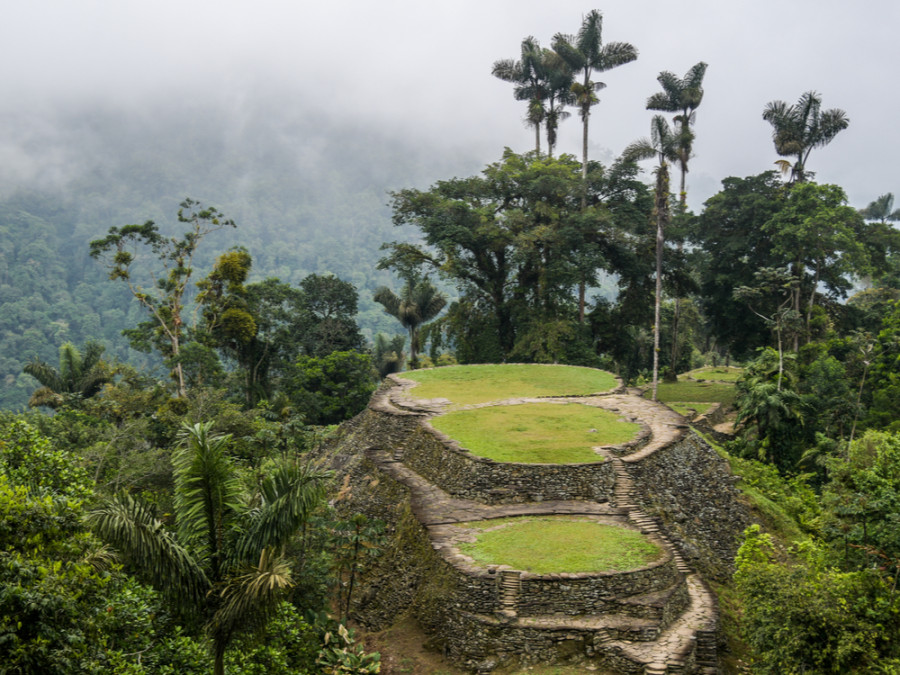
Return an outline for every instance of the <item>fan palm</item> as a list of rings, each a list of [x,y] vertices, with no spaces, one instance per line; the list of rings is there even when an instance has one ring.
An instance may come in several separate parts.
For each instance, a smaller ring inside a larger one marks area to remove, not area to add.
[[[588,152],[588,133],[590,108],[600,102],[595,93],[607,86],[601,82],[594,82],[591,78],[594,71],[603,72],[635,60],[638,55],[637,49],[629,43],[617,42],[602,44],[602,13],[593,9],[584,19],[576,37],[559,33],[554,37],[553,48],[572,70],[582,74],[582,81],[573,83],[571,89],[583,123],[583,145],[582,178],[586,180]]]
[[[55,368],[47,363],[35,358],[23,367],[23,371],[38,380],[42,386],[33,393],[29,401],[31,407],[43,406],[57,408],[70,402],[92,397],[101,391],[104,385],[112,379],[113,373],[107,364],[100,359],[105,348],[97,342],[87,341],[81,350],[68,341],[59,348],[59,369]]]
[[[284,547],[307,520],[311,511],[323,498],[327,474],[287,460],[281,462],[250,496],[244,491],[226,451],[231,436],[211,435],[212,422],[183,427],[180,445],[173,457],[175,472],[175,532],[169,530],[148,505],[126,494],[89,513],[88,520],[100,537],[119,550],[142,570],[147,580],[187,616],[203,623],[211,642],[215,675],[224,674],[224,653],[234,635],[242,629],[261,624],[292,582],[289,563],[284,556]]]
[[[813,148],[826,146],[841,131],[848,127],[849,121],[844,111],[839,109],[821,110],[821,96],[813,90],[802,94],[796,105],[789,105],[783,101],[773,101],[767,104],[762,117],[772,125],[775,148],[779,155],[796,158],[792,169],[791,182],[804,182],[806,178],[805,166],[809,155]]]
[[[374,295],[374,300],[383,306],[386,312],[397,319],[408,330],[410,339],[410,367],[414,369],[418,367],[418,361],[417,354],[420,348],[420,329],[422,325],[435,318],[445,306],[447,301],[446,297],[432,285],[428,279],[423,279],[418,281],[408,280],[400,297],[388,288],[383,286],[377,289]]]
[[[668,162],[678,161],[678,150],[681,144],[678,135],[674,134],[665,119],[660,114],[652,118],[650,139],[642,139],[628,146],[622,156],[627,161],[637,161],[656,157],[658,161],[656,172],[655,211],[657,223],[656,242],[656,272],[653,364],[652,399],[657,401],[660,321],[662,287],[661,283],[663,250],[665,238],[665,233],[669,220],[669,177]]]
[[[688,71],[683,79],[668,71],[661,72],[657,79],[664,90],[648,98],[646,105],[647,109],[678,113],[674,118],[680,141],[678,161],[681,171],[680,202],[683,209],[686,203],[686,175],[692,150],[693,134],[688,132],[696,117],[695,111],[702,101],[703,93],[702,83],[707,67],[707,63],[699,62]]]
[[[549,95],[543,60],[543,53],[537,40],[531,36],[522,40],[520,60],[505,59],[496,61],[492,68],[492,74],[500,79],[515,84],[514,95],[517,100],[528,101],[528,107],[525,119],[527,124],[535,128],[535,152],[540,155],[540,129],[546,118],[545,102]]]

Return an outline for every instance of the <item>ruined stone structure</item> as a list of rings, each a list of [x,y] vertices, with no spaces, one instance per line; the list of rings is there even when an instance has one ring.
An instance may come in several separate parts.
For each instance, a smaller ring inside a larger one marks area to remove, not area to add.
[[[433,429],[427,420],[447,408],[448,400],[415,400],[411,382],[392,375],[375,395],[366,411],[344,425],[326,452],[347,486],[339,508],[363,512],[386,521],[391,537],[383,555],[354,602],[354,618],[375,630],[386,627],[410,611],[432,637],[431,646],[477,673],[488,673],[501,664],[582,661],[614,673],[717,673],[717,603],[705,579],[720,579],[729,574],[740,534],[750,521],[725,462],[670,409],[621,390],[575,400],[612,411],[643,426],[638,438],[622,446],[597,447],[598,463],[559,465],[499,463],[477,457]],[[539,575],[502,566],[480,566],[461,552],[458,544],[466,534],[460,523],[511,516],[568,514],[639,531],[664,552],[660,558],[641,568],[620,572]],[[569,397],[530,399],[500,403],[572,401]]]

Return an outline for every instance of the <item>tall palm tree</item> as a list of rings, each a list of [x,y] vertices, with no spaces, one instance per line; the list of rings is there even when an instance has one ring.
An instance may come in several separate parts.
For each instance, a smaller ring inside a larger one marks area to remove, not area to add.
[[[397,319],[409,331],[410,341],[410,368],[415,369],[419,364],[417,354],[420,348],[420,327],[433,319],[440,313],[447,303],[446,296],[435,288],[427,278],[419,280],[408,279],[400,297],[384,285],[377,289],[374,295],[374,300],[383,306],[386,312]]]
[[[173,457],[175,472],[175,532],[169,530],[148,505],[128,495],[116,498],[90,513],[87,519],[101,538],[119,550],[142,570],[148,581],[185,614],[202,622],[210,639],[214,660],[214,675],[224,674],[224,654],[231,640],[239,631],[262,624],[292,582],[289,562],[284,555],[284,547],[307,520],[312,509],[323,500],[327,474],[290,461],[282,461],[251,496],[244,491],[226,451],[231,436],[211,435],[211,423],[184,426],[180,445]]]
[[[859,211],[863,218],[869,221],[876,221],[885,224],[889,221],[900,221],[900,209],[893,210],[894,196],[891,192],[880,196],[865,208]]]
[[[707,67],[707,63],[699,62],[690,69],[682,79],[668,71],[661,72],[657,79],[664,90],[649,97],[646,104],[647,109],[678,113],[673,117],[678,143],[678,162],[681,172],[679,204],[682,214],[686,209],[686,175],[688,171],[688,162],[692,155],[694,136],[691,126],[696,118],[696,109],[702,101],[703,93],[702,83]],[[681,304],[681,297],[676,297],[672,325],[672,341],[670,357],[670,379],[677,379],[676,366],[678,359],[679,347],[678,338]],[[679,239],[678,250],[682,251],[682,245]]]
[[[602,13],[597,10],[592,10],[583,19],[582,25],[576,36],[561,34],[554,35],[553,48],[572,70],[581,73],[583,79],[570,85],[583,123],[583,145],[582,178],[586,181],[588,154],[588,133],[590,108],[600,102],[595,93],[607,86],[601,82],[595,82],[591,79],[593,72],[604,72],[635,60],[638,55],[637,49],[629,43],[619,42],[602,44]]]
[[[545,79],[545,89],[547,93],[547,100],[545,121],[548,149],[548,156],[552,157],[554,148],[557,142],[557,132],[560,122],[570,117],[570,113],[564,110],[566,105],[574,104],[576,99],[571,89],[573,81],[573,72],[564,59],[554,51],[545,48],[542,52],[542,68]]]
[[[544,68],[544,57],[538,41],[533,36],[528,36],[521,42],[521,55],[519,60],[504,59],[494,62],[491,73],[500,79],[515,84],[514,95],[517,100],[528,101],[528,107],[525,119],[527,124],[535,128],[535,152],[540,155],[540,129],[546,118],[545,102],[549,95]]]
[[[655,209],[657,225],[656,240],[656,271],[652,398],[657,401],[660,321],[662,288],[661,284],[663,251],[665,239],[665,231],[669,222],[669,177],[668,162],[674,162],[678,160],[679,139],[662,116],[657,115],[652,118],[650,139],[642,139],[629,145],[623,153],[623,158],[627,161],[638,161],[655,157],[658,161],[656,172]]]
[[[763,118],[772,125],[775,148],[779,155],[796,158],[791,170],[791,182],[804,182],[806,178],[805,166],[812,148],[827,146],[840,131],[847,128],[849,124],[845,111],[839,109],[821,110],[821,97],[815,90],[802,94],[796,105],[789,105],[781,100],[769,102],[763,112]]]
[[[694,134],[688,133],[696,117],[695,111],[702,101],[704,92],[702,84],[707,67],[706,62],[699,62],[690,69],[682,79],[667,71],[661,72],[657,79],[664,90],[648,98],[646,105],[647,109],[678,113],[674,119],[680,143],[678,162],[681,170],[680,201],[683,210],[686,204],[686,174],[688,170],[688,162],[691,156]]]
[[[100,359],[106,347],[94,341],[87,341],[81,350],[68,341],[59,348],[59,365],[58,369],[35,357],[23,367],[23,371],[38,380],[42,386],[33,393],[29,401],[30,407],[45,406],[55,409],[72,402],[92,397],[101,391],[104,385],[112,379],[114,373],[107,364]]]

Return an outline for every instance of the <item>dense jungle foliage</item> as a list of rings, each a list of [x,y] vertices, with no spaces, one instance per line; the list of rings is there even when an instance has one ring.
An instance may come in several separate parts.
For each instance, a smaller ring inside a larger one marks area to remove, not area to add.
[[[568,363],[609,369],[630,383],[656,385],[698,366],[740,362],[734,438],[723,447],[765,527],[748,530],[726,598],[732,648],[758,673],[884,673],[900,671],[900,238],[890,193],[857,211],[839,186],[816,183],[808,158],[850,124],[842,110],[822,110],[820,95],[807,91],[794,105],[775,100],[762,109],[784,171],[725,179],[698,214],[686,208],[684,176],[692,154],[706,63],[698,63],[682,78],[664,71],[647,107],[656,111],[649,136],[606,165],[587,157],[588,120],[600,86],[592,75],[631,62],[638,52],[626,43],[601,44],[598,13],[591,12],[577,35],[558,34],[549,50],[527,37],[519,58],[495,62],[492,73],[512,86],[536,135],[534,151],[503,153],[483,170],[399,140],[332,126],[324,119],[277,117],[236,126],[223,115],[198,116],[187,126],[165,116],[129,120],[87,111],[59,117],[60,151],[78,157],[78,169],[3,194],[0,209],[0,498],[0,672],[25,673],[251,673],[378,672],[378,656],[365,653],[345,627],[356,575],[380,549],[381,527],[360,517],[341,521],[333,505],[343,492],[306,459],[330,428],[360,411],[383,376],[409,365],[498,362]],[[566,105],[578,112],[585,129],[584,156],[552,155]],[[655,160],[651,185],[640,172],[646,159]],[[670,188],[670,167],[682,173],[680,192]]]

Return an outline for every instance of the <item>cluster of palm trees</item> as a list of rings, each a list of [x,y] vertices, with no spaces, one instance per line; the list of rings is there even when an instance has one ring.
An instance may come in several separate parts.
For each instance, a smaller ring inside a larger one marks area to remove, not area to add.
[[[535,128],[535,150],[539,154],[541,150],[541,126],[546,129],[548,153],[551,157],[556,143],[558,124],[571,115],[565,109],[566,104],[577,106],[583,123],[583,178],[587,173],[588,129],[591,107],[600,102],[596,94],[607,85],[591,80],[594,72],[604,72],[635,60],[638,55],[637,49],[629,43],[617,42],[602,44],[602,14],[594,9],[584,19],[577,35],[555,34],[551,49],[543,48],[533,36],[526,37],[521,44],[520,60],[505,59],[494,62],[492,71],[495,76],[515,85],[514,94],[517,99],[527,102],[526,124]],[[580,81],[576,81],[576,75],[580,75]]]

